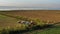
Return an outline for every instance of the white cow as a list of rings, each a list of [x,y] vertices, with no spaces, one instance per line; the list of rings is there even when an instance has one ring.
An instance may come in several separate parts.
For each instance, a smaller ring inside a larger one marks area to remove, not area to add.
[[[25,24],[30,24],[30,22],[29,21],[25,21],[21,20],[23,21],[18,21],[18,23]]]

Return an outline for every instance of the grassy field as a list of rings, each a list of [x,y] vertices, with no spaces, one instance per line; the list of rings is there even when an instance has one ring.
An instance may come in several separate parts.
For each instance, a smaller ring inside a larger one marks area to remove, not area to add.
[[[30,10],[32,11],[28,10],[18,10],[20,11],[16,10],[18,11],[4,11],[2,12],[1,10],[0,15],[0,30],[5,29],[4,28],[8,30],[8,31],[11,30],[16,30],[14,31],[21,29],[21,30],[25,28],[25,25],[24,24],[20,24],[16,22],[21,19],[18,18],[20,17],[23,16],[21,17],[33,18],[37,18],[41,20],[42,21],[47,21],[45,22],[50,21],[51,23],[55,23],[53,22],[51,21],[55,21],[56,23],[59,22],[60,22],[60,10]],[[37,30],[29,31],[22,34],[60,34],[60,25],[59,25],[54,26],[56,27],[43,29],[39,30],[41,29]],[[4,31],[5,31],[6,30],[4,30]],[[7,33],[6,32],[6,34],[7,34]]]
[[[37,30],[25,33],[26,34],[60,34],[60,26],[57,26],[53,28],[49,28],[41,30]]]
[[[13,12],[15,11],[9,12],[4,12],[2,13],[14,16],[23,16],[35,18],[38,18],[42,20],[49,20],[54,21],[52,20],[56,21],[60,21],[60,11],[58,10],[29,10],[31,11],[27,10],[28,11],[24,10],[26,11],[22,10],[20,11],[16,12],[18,11]]]

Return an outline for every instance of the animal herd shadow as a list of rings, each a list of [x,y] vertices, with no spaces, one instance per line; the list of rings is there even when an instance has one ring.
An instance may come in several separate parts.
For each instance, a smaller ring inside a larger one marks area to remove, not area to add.
[[[34,27],[33,27],[29,29],[30,28],[26,28],[26,30],[22,30],[10,31],[9,34],[22,34],[28,32],[37,30],[41,30],[49,28],[54,28],[56,26],[52,25],[44,25],[43,27],[38,25]]]

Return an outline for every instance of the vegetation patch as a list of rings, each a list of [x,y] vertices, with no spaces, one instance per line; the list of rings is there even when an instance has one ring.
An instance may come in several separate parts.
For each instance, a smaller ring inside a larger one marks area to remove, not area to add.
[[[25,16],[13,16],[14,15],[4,14],[4,13],[0,13],[0,22],[2,24],[3,27],[0,27],[0,34],[23,34],[23,33],[27,33],[28,32],[29,34],[55,34],[56,33],[56,34],[60,34],[59,32],[60,32],[60,28],[55,26],[54,26],[54,24],[49,24],[55,21],[52,21],[52,22],[49,21],[42,21],[41,19],[38,18],[26,17]],[[25,21],[25,23],[26,23],[27,20],[30,24],[19,23],[17,21],[20,21],[21,22],[21,21]],[[30,21],[33,21],[34,23],[31,24]],[[5,25],[3,25],[3,24],[6,24],[6,28]],[[8,26],[8,25],[12,25],[12,26]],[[38,30],[38,31],[35,31],[35,30]],[[40,30],[43,30],[43,31],[40,31]],[[48,30],[47,28],[49,28]],[[3,22],[4,21],[4,22]],[[3,22],[3,23],[2,22]],[[9,23],[9,24],[8,23]],[[54,27],[54,28],[53,28]],[[51,28],[51,29],[50,29]]]

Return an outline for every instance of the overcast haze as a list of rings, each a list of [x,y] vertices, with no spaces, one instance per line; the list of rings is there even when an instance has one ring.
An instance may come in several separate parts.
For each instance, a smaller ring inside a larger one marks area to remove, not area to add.
[[[33,8],[33,9],[36,9],[37,8],[37,9],[59,9],[60,10],[60,0],[0,0],[0,10],[2,8],[2,9],[6,9],[6,7],[8,8],[20,8],[21,9],[21,8],[24,8],[25,9],[25,8]],[[7,7],[8,5],[9,7]],[[3,7],[4,6],[4,7]],[[6,7],[5,6],[6,6]]]

